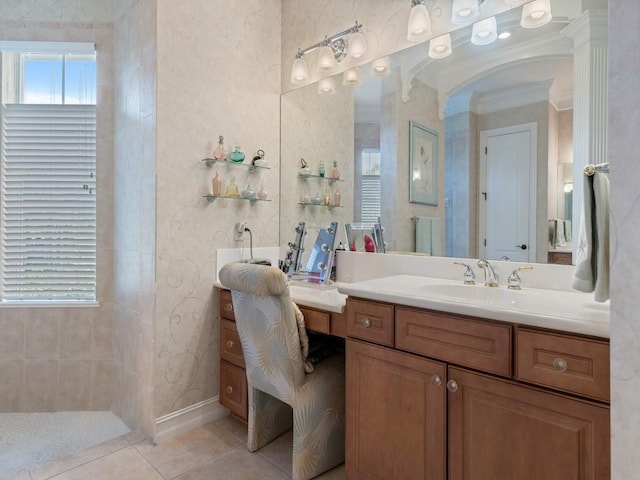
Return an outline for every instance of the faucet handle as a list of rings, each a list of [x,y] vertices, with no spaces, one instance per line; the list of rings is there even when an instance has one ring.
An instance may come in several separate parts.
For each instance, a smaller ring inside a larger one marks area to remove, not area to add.
[[[512,271],[508,278],[508,289],[517,290],[521,290],[521,279],[519,275],[519,271],[528,271],[533,270],[533,266],[529,265],[518,267]]]
[[[464,273],[464,284],[467,285],[475,285],[475,274],[472,269],[468,264],[458,261],[453,261],[454,265],[458,265],[461,266],[466,267],[466,269]]]

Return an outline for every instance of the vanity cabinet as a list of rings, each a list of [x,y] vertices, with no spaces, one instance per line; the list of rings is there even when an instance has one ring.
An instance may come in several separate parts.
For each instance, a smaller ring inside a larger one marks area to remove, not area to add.
[[[604,480],[610,478],[609,421],[609,346],[608,341],[502,322],[349,297],[347,301],[346,442],[346,473],[349,480],[393,480],[401,478],[465,480],[547,480]]]

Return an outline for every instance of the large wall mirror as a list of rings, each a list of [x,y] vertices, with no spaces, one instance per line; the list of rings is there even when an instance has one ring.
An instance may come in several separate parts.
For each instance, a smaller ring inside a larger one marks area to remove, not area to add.
[[[419,44],[391,55],[389,76],[372,76],[367,65],[360,68],[362,84],[356,88],[343,86],[341,74],[329,86],[318,84],[304,86],[281,96],[281,173],[280,236],[283,246],[293,239],[298,220],[324,228],[330,221],[362,223],[372,222],[378,207],[389,251],[461,257],[498,259],[506,257],[515,261],[546,262],[550,251],[571,253],[572,145],[573,41],[562,33],[571,18],[554,15],[553,21],[537,29],[524,29],[519,26],[521,6],[498,15],[498,32],[511,35],[485,46],[470,44],[471,26],[451,32],[453,51],[449,57],[437,60],[428,56],[428,43]],[[554,234],[559,224],[568,230],[562,243]],[[426,195],[410,195],[410,190],[429,189]],[[329,176],[335,162],[339,179]]]

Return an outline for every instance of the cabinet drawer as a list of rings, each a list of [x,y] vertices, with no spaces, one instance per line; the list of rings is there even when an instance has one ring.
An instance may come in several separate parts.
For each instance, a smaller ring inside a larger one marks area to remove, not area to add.
[[[224,319],[222,318],[220,328],[220,354],[222,359],[242,368],[245,368],[245,364],[240,340],[235,322]]]
[[[300,309],[304,316],[306,329],[317,332],[326,334],[330,334],[330,314],[328,313],[310,309],[305,307],[299,306]]]
[[[236,415],[246,421],[248,417],[248,406],[247,383],[245,370],[222,360],[220,363],[220,403]]]
[[[233,306],[231,292],[227,290],[219,290],[219,299],[220,317],[235,321],[235,318]]]
[[[397,307],[395,340],[397,348],[475,369],[507,376],[511,376],[511,325],[435,312]]]
[[[518,328],[516,339],[516,377],[521,380],[585,396],[599,400],[609,402],[610,398],[609,353],[609,344],[605,341],[594,340],[568,335]]]
[[[387,346],[393,346],[394,342],[394,308],[392,305],[349,298],[347,301],[347,335]]]

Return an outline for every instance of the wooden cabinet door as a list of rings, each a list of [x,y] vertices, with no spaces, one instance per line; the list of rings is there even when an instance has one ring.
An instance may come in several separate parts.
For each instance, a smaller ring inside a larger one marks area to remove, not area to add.
[[[446,475],[446,432],[445,427],[446,415],[445,364],[383,347],[348,339],[346,350],[346,477],[351,480],[422,480],[444,480]]]
[[[449,366],[448,398],[449,438],[449,480],[605,480],[610,478],[610,448],[609,411],[607,407],[494,378]]]

